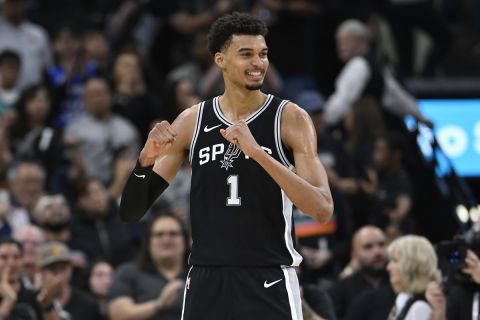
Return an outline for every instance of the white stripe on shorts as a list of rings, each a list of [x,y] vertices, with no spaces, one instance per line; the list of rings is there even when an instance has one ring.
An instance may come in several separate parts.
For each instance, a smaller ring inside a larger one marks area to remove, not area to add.
[[[301,303],[300,291],[298,279],[294,267],[283,266],[281,267],[285,277],[285,282],[288,295],[289,302],[292,316],[292,320],[303,320],[302,308]]]

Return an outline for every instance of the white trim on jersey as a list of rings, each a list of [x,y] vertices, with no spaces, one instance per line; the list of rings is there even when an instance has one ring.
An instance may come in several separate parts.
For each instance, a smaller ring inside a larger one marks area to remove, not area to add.
[[[190,146],[189,158],[190,164],[192,164],[193,158],[193,152],[197,138],[201,128],[202,117],[203,115],[203,109],[205,102],[201,102],[198,106],[197,115],[195,125],[194,133]]]
[[[219,105],[219,96],[218,96],[213,99],[213,107],[215,115],[218,117],[220,121],[229,126],[233,124],[233,122],[232,122],[225,117],[222,112]],[[270,104],[270,103],[273,99],[273,95],[269,94],[266,99],[263,105],[256,111],[247,118],[245,120],[247,124],[251,122],[261,114]]]
[[[288,197],[283,190],[281,190],[282,200],[282,205],[283,209],[282,209],[285,222],[285,231],[284,235],[285,241],[286,246],[292,258],[292,266],[299,266],[302,260],[302,256],[298,253],[294,247],[291,233],[292,231],[292,207],[293,205],[291,201]]]
[[[291,169],[294,168],[294,165],[290,163],[287,157],[286,156],[282,146],[281,133],[281,121],[282,113],[283,109],[285,106],[289,101],[287,100],[283,100],[280,104],[277,110],[275,118],[274,132],[275,140],[276,145],[278,154],[282,163],[287,167]]]
[[[303,320],[302,306],[301,301],[299,285],[297,276],[294,268],[290,267],[283,266],[281,267],[285,277],[285,283],[286,287],[292,316],[292,320]]]
[[[185,319],[184,318],[184,314],[185,306],[186,297],[187,287],[189,287],[190,278],[190,274],[193,268],[193,266],[191,266],[187,275],[186,281],[184,289],[183,301],[182,308],[181,320]]]

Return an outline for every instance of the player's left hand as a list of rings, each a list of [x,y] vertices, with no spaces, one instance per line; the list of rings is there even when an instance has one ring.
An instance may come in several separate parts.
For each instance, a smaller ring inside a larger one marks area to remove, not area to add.
[[[248,127],[247,123],[243,120],[240,120],[232,125],[226,129],[220,129],[220,132],[225,139],[234,144],[238,146],[245,155],[253,159],[257,151],[261,151],[262,150],[260,146],[256,141]]]

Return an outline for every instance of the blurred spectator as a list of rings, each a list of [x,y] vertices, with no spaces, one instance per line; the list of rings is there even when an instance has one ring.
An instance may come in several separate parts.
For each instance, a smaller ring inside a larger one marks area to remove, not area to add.
[[[414,75],[414,59],[415,55],[414,48],[414,32],[419,29],[425,32],[430,38],[432,42],[432,47],[426,59],[424,68],[420,72],[421,76],[430,77],[438,75],[441,67],[449,51],[450,45],[450,36],[445,22],[435,7],[434,0],[389,0],[387,8],[387,17],[394,39],[399,62],[399,70],[401,75],[406,77]]]
[[[61,136],[55,128],[51,127],[49,123],[51,118],[52,110],[50,96],[45,86],[41,85],[34,85],[24,90],[15,106],[17,117],[10,130],[11,149],[14,159],[19,160],[29,160],[36,161],[44,167],[46,171],[46,190],[53,192],[59,192],[63,191],[63,185],[65,166],[65,157],[64,148]]]
[[[309,320],[320,320],[325,319],[332,320],[336,320],[335,311],[331,300],[328,294],[322,287],[315,284],[305,283],[303,281],[303,274],[300,267],[296,267],[297,275],[299,277],[300,287],[300,291],[302,303],[302,311],[304,319]]]
[[[386,240],[385,234],[379,228],[372,226],[364,226],[354,234],[352,242],[352,261],[350,262],[348,274],[345,278],[337,281],[329,292],[333,302],[338,319],[344,319],[348,309],[354,301],[361,293],[373,288],[377,288],[388,283],[386,268],[387,263]]]
[[[45,237],[41,229],[33,225],[28,225],[17,230],[13,235],[14,239],[22,244],[23,252],[23,267],[22,282],[25,287],[32,290],[39,290],[41,285],[41,277],[37,262],[40,248],[45,242]]]
[[[269,25],[269,34],[268,36],[271,53],[269,58],[283,78],[283,89],[281,95],[287,99],[293,99],[303,90],[308,90],[315,89],[316,85],[313,72],[316,58],[313,54],[314,43],[318,40],[314,37],[313,28],[313,23],[314,19],[321,9],[318,1],[302,0],[272,0],[270,1],[254,1],[252,10],[254,14],[260,15]],[[296,57],[295,63],[292,63],[291,57]]]
[[[83,48],[85,56],[85,62],[87,65],[94,64],[98,70],[98,75],[102,76],[107,79],[111,72],[111,52],[109,43],[104,32],[100,30],[90,30],[84,34],[83,43]]]
[[[432,313],[432,308],[426,300],[425,294],[428,284],[432,281],[439,283],[441,277],[437,265],[437,257],[434,248],[425,237],[409,235],[398,238],[389,245],[388,250],[390,261],[387,267],[390,277],[391,284],[397,296],[393,307],[389,315],[394,319],[417,320],[429,320]]]
[[[58,319],[55,313],[50,310],[42,309],[37,301],[35,292],[28,289],[24,286],[21,280],[22,268],[22,260],[23,252],[22,245],[18,242],[10,238],[2,238],[0,241],[0,271],[1,277],[0,284],[0,293],[1,297],[0,308],[0,314],[3,319]]]
[[[139,252],[138,261],[124,264],[116,270],[109,296],[109,315],[111,320],[119,320],[132,319],[139,320],[146,319],[169,320],[177,320],[181,318],[184,281],[186,277],[187,257],[189,250],[190,238],[182,221],[176,216],[169,214],[165,214],[154,218],[145,235],[144,241]]]
[[[0,115],[5,117],[5,112],[10,111],[17,100],[19,95],[19,90],[16,86],[19,76],[20,69],[21,63],[20,56],[14,51],[8,49],[0,52]]]
[[[130,259],[132,254],[132,240],[127,226],[121,221],[117,212],[118,207],[115,201],[111,199],[103,183],[99,180],[94,178],[90,178],[79,187],[77,202],[77,209],[75,213],[72,225],[72,235],[69,243],[71,248],[79,250],[85,254],[90,261],[97,259],[105,259],[115,266]]]
[[[150,128],[151,123],[160,115],[164,113],[158,101],[153,98],[147,85],[144,76],[140,58],[136,53],[130,52],[126,52],[118,55],[115,61],[113,69],[114,94],[113,99],[113,112],[129,120],[136,128],[142,141],[146,141]]]
[[[12,206],[15,208],[11,222],[11,226],[14,231],[18,228],[27,224],[32,220],[35,207],[39,199],[45,192],[45,185],[46,173],[43,167],[38,164],[39,163],[28,161],[19,161],[10,168],[7,174],[9,185]]]
[[[389,239],[393,240],[400,235],[414,232],[415,228],[413,220],[409,215],[412,204],[412,195],[413,191],[408,174],[406,172],[403,165],[405,157],[408,153],[406,149],[406,143],[403,138],[397,133],[389,133],[380,137],[376,140],[373,158],[376,170],[370,168],[367,172],[369,179],[361,180],[360,187],[365,193],[374,198],[373,209],[370,218],[371,222],[385,230]]]
[[[65,141],[67,145],[77,147],[82,157],[85,171],[87,177],[96,177],[111,188],[110,192],[113,197],[119,196],[138,151],[139,147],[138,135],[133,125],[122,117],[112,113],[112,93],[106,81],[100,78],[93,78],[88,80],[85,86],[84,101],[87,112],[74,120],[65,130]]]
[[[75,287],[70,284],[72,272],[72,268],[69,249],[66,245],[59,242],[48,242],[41,247],[38,262],[42,276],[42,288],[38,296],[38,299],[58,314],[60,319],[65,320],[76,319],[103,320],[103,318],[99,313],[99,309],[95,300],[86,293]]]
[[[468,275],[468,280],[455,283],[449,291],[447,295],[447,319],[464,320],[468,320],[472,319],[472,314],[478,309],[480,281],[480,261],[477,254],[473,250],[468,250],[463,270],[462,270],[464,274]]]
[[[43,232],[47,241],[54,241],[66,243],[71,240],[71,212],[65,197],[59,194],[54,195],[45,195],[40,198],[35,207],[34,214],[33,216],[36,222]]]
[[[347,197],[350,204],[353,214],[355,229],[367,223],[372,209],[372,200],[369,194],[366,194],[361,185],[373,178],[373,153],[376,139],[384,133],[385,125],[376,101],[368,97],[361,99],[354,103],[343,122],[346,133],[345,149],[350,163],[350,175],[345,176],[331,175],[333,185],[340,189]]]
[[[65,25],[55,31],[53,46],[55,62],[47,71],[47,79],[49,84],[52,89],[54,106],[53,115],[53,120],[56,127],[63,128],[74,119],[85,111],[82,103],[83,85],[87,79],[98,75],[99,71],[95,62],[86,60],[83,48],[82,36],[81,32],[73,27]]]
[[[338,27],[336,33],[337,49],[340,60],[346,63],[336,80],[335,91],[328,99],[325,106],[325,120],[328,125],[334,125],[347,115],[352,105],[361,98],[367,96],[372,96],[381,107],[395,115],[402,117],[408,114],[414,116],[416,120],[431,125],[431,122],[422,115],[413,97],[405,91],[387,70],[375,58],[370,49],[370,34],[367,28],[362,22],[355,20],[347,20]]]
[[[10,220],[14,218],[15,214],[15,211],[11,204],[9,192],[3,189],[0,189],[0,236],[8,236],[12,234],[12,229]],[[25,215],[24,219],[28,221],[28,217]]]
[[[107,316],[107,296],[110,289],[112,283],[113,273],[113,268],[107,261],[103,260],[96,260],[90,264],[88,271],[87,287],[87,291],[93,295],[96,299],[99,305],[101,314],[106,318]]]
[[[19,88],[24,88],[29,85],[35,84],[40,82],[45,71],[52,64],[52,55],[48,37],[45,31],[42,27],[31,22],[26,18],[27,1],[23,0],[5,0],[1,2],[0,31],[0,51],[7,49],[13,50],[19,53],[21,62],[20,75],[18,83]]]
[[[198,93],[203,100],[219,94],[223,91],[223,83],[220,70],[213,62],[212,58],[208,50],[207,43],[207,36],[205,32],[199,32],[194,36],[190,50],[190,59],[172,70],[170,72],[167,76],[167,80],[169,84],[177,83],[180,81],[188,81],[194,88],[194,92]]]

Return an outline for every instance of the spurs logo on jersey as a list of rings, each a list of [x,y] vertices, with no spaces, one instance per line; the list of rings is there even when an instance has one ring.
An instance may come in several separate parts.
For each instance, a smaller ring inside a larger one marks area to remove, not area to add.
[[[230,167],[234,168],[232,164],[235,159],[239,157],[241,151],[238,146],[232,143],[230,143],[225,154],[224,155],[224,159],[220,161],[222,165],[221,164],[221,168],[226,168],[227,172]]]
[[[259,266],[288,265],[299,266],[301,257],[294,247],[294,234],[292,212],[292,202],[265,170],[257,162],[250,158],[236,145],[226,140],[219,131],[234,124],[222,114],[217,97],[201,103],[198,107],[197,117],[189,155],[190,162],[192,166],[192,181],[190,207],[190,214],[194,241],[189,262],[193,265],[250,265]],[[287,167],[293,167],[293,153],[283,145],[281,138],[281,116],[283,108],[288,102],[268,94],[264,104],[245,120],[252,135],[261,148],[273,158]]]

